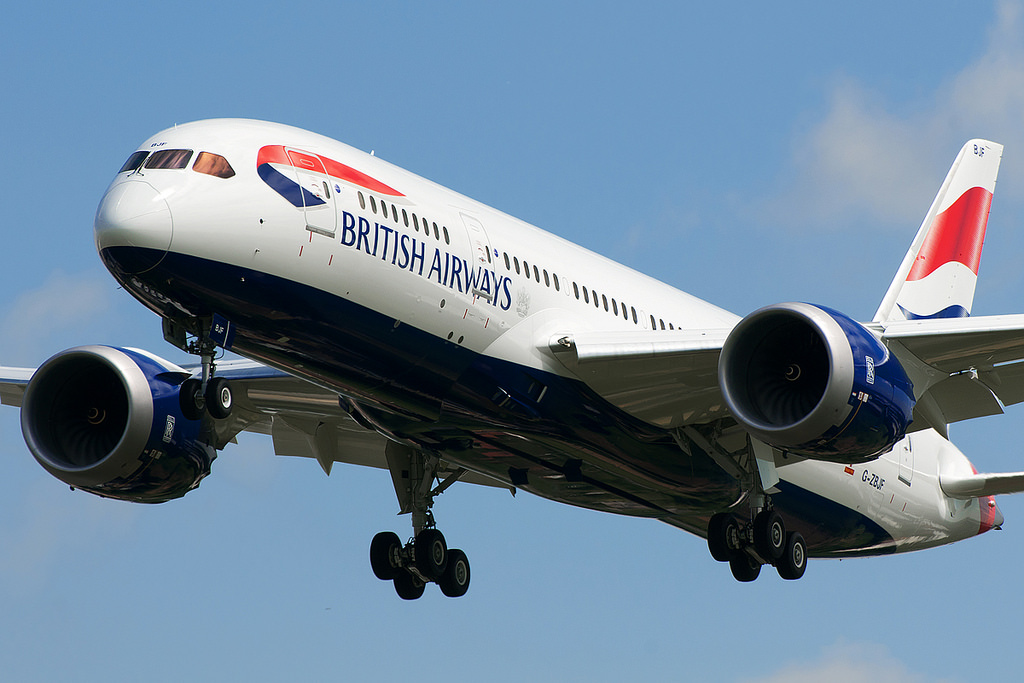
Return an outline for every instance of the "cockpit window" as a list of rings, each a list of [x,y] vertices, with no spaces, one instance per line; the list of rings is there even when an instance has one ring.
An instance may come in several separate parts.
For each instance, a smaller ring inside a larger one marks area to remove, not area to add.
[[[222,178],[229,178],[235,175],[234,171],[227,160],[222,156],[204,151],[200,153],[193,167],[194,171]]]
[[[135,152],[134,152],[123,165],[118,173],[120,173],[137,170],[142,164],[149,152],[144,150]]]
[[[144,167],[147,169],[182,169],[186,167],[193,154],[193,150],[175,149],[169,149],[167,150],[161,150],[153,153],[146,162]]]

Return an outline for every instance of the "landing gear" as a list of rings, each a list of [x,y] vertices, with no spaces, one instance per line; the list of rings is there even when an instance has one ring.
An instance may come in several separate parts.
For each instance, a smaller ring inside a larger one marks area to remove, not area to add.
[[[411,513],[414,531],[414,538],[403,545],[396,533],[382,532],[373,537],[370,548],[370,564],[375,576],[382,580],[393,581],[396,592],[404,600],[415,600],[423,595],[426,583],[437,583],[443,594],[449,597],[460,597],[468,591],[470,580],[470,568],[467,556],[461,549],[449,549],[443,534],[436,528],[431,510],[434,498],[445,490],[463,474],[465,470],[458,470],[434,487],[439,460],[435,455],[389,441],[386,454],[401,507],[401,513]]]
[[[734,577],[740,582],[750,582],[758,577],[762,565],[769,564],[775,566],[781,578],[793,581],[802,577],[806,569],[807,549],[803,536],[798,532],[787,532],[782,517],[773,509],[762,509],[749,524],[743,525],[729,513],[718,513],[709,520],[707,536],[709,548],[714,559],[721,562],[728,562]]]
[[[214,356],[217,346],[207,337],[201,337],[189,343],[182,342],[180,347],[190,353],[200,356],[202,365],[201,378],[190,378],[184,381],[179,390],[179,405],[185,418],[191,420],[200,420],[207,413],[214,419],[222,420],[230,417],[233,405],[233,394],[229,381],[222,377],[214,377],[215,367]]]
[[[443,594],[449,597],[460,597],[468,591],[470,579],[470,569],[467,555],[460,549],[448,549],[443,535],[437,529],[425,529],[413,540],[403,546],[394,532],[382,532],[373,537],[370,548],[370,562],[373,573],[379,579],[394,582],[395,590],[402,599],[413,600],[423,595],[425,583],[437,583]]]

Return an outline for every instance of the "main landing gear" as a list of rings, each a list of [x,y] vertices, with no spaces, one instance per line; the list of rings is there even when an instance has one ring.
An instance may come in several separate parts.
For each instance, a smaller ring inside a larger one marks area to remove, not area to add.
[[[437,456],[389,441],[385,452],[401,508],[400,514],[411,513],[414,532],[413,538],[403,545],[398,535],[392,532],[382,532],[373,537],[370,547],[370,565],[376,577],[382,580],[393,581],[396,592],[404,600],[414,600],[422,596],[427,583],[437,583],[443,594],[449,597],[460,597],[468,591],[470,580],[470,567],[467,556],[462,550],[449,549],[442,533],[436,528],[431,510],[434,498],[458,480],[465,470],[458,470],[434,487],[434,483],[439,463]]]
[[[781,515],[772,508],[764,508],[755,515],[750,523],[742,524],[730,513],[716,513],[709,522],[707,536],[709,549],[714,559],[721,562],[728,562],[733,575],[738,581],[747,582],[755,580],[759,575],[762,565],[769,564],[774,565],[782,579],[793,580],[801,578],[806,568],[807,553],[805,540],[800,532],[787,532]]]

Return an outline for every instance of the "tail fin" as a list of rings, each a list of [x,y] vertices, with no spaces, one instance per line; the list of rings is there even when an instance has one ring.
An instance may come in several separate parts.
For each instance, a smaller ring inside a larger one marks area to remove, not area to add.
[[[911,319],[965,317],[970,315],[990,207],[1003,148],[999,143],[976,139],[966,143],[958,154],[874,317],[875,322]]]

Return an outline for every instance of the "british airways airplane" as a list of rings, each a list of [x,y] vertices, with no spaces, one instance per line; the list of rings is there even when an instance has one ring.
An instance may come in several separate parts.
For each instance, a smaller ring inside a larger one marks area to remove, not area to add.
[[[448,546],[433,517],[434,499],[456,481],[525,491],[571,505],[619,514],[653,518],[706,538],[711,554],[741,581],[752,581],[769,564],[785,579],[801,578],[808,558],[868,556],[930,548],[998,529],[1004,520],[992,496],[1024,490],[1024,473],[980,474],[948,439],[947,424],[1002,411],[1024,397],[1024,316],[969,317],[1002,146],[974,139],[961,148],[873,320],[864,323],[811,303],[779,303],[737,316],[342,143],[289,126],[248,120],[209,120],[158,132],[130,155],[101,200],[93,226],[100,258],[119,284],[161,318],[165,340],[199,358],[194,367],[180,367],[143,350],[87,345],[60,352],[37,368],[0,368],[0,399],[20,408],[27,448],[47,471],[73,488],[129,502],[160,503],[185,495],[209,474],[215,457],[241,430],[271,435],[276,454],[314,458],[328,475],[335,461],[388,469],[402,512],[411,515],[412,534],[379,533],[370,543],[370,568],[404,599],[416,599],[431,582],[452,598],[466,593],[471,579],[466,553]],[[220,350],[231,350],[242,360],[223,360]]]

